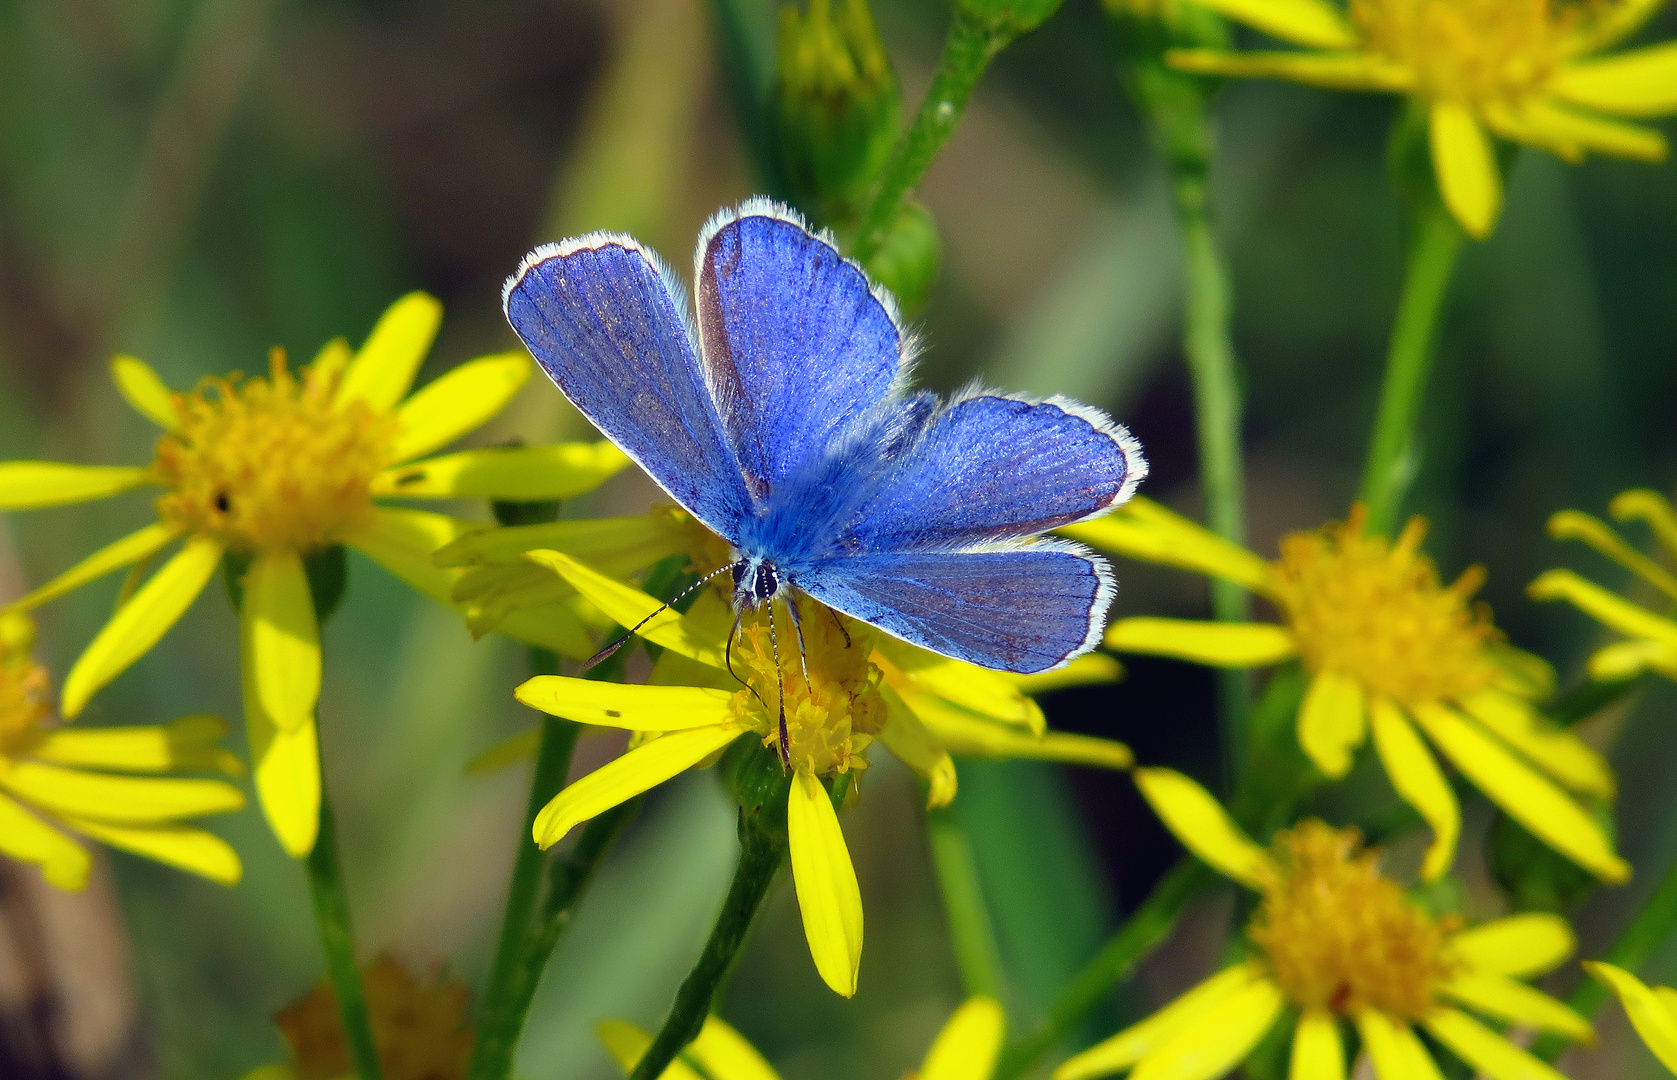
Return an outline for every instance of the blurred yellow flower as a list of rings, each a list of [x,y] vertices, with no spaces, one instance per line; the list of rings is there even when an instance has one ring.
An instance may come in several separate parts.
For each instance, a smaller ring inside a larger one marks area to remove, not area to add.
[[[1164,769],[1136,769],[1134,776],[1143,795],[1182,843],[1218,871],[1258,893],[1261,900],[1246,928],[1251,954],[1204,981],[1152,1016],[1062,1064],[1053,1080],[1089,1080],[1133,1069],[1136,1080],[1208,1080],[1225,1075],[1247,1057],[1278,1021],[1291,1024],[1291,1080],[1344,1080],[1347,1072],[1339,1023],[1354,1024],[1379,1080],[1413,1080],[1441,1075],[1414,1027],[1421,1027],[1473,1069],[1496,1080],[1558,1080],[1561,1075],[1457,1006],[1505,1023],[1549,1031],[1586,1043],[1594,1038],[1590,1024],[1570,1008],[1520,981],[1552,970],[1573,951],[1574,938],[1566,921],[1548,914],[1517,915],[1463,930],[1458,919],[1433,917],[1378,869],[1378,852],[1363,850],[1357,831],[1310,820],[1278,833],[1267,851],[1248,838],[1204,789],[1180,774]]]
[[[1645,161],[1662,161],[1668,148],[1660,132],[1609,117],[1653,117],[1677,112],[1677,44],[1668,43],[1605,57],[1598,55],[1634,34],[1663,5],[1661,0],[1350,0],[1347,11],[1326,0],[1195,0],[1201,4],[1307,50],[1300,52],[1231,52],[1186,49],[1169,55],[1174,67],[1200,73],[1279,78],[1326,88],[1411,95],[1427,109],[1433,166],[1445,203],[1467,234],[1482,239],[1492,233],[1501,208],[1502,182],[1490,134],[1550,151],[1573,163],[1591,151]]]
[[[220,772],[237,777],[243,772],[236,758],[217,744],[226,724],[211,716],[187,716],[165,726],[65,730],[49,726],[48,673],[31,658],[34,626],[24,615],[0,611],[0,854],[39,865],[47,881],[61,889],[80,890],[86,883],[91,865],[87,851],[61,829],[231,885],[242,877],[238,855],[216,835],[182,823],[185,819],[241,809],[245,800],[240,790],[222,781],[161,775],[182,771]]]
[[[1670,1072],[1677,1074],[1677,990],[1663,986],[1650,988],[1629,972],[1608,963],[1585,961],[1582,966],[1594,977],[1615,992],[1636,1030],[1648,1047]]]
[[[1601,520],[1578,511],[1568,510],[1553,514],[1547,526],[1552,538],[1579,540],[1628,569],[1666,600],[1665,611],[1657,611],[1619,596],[1567,569],[1554,569],[1539,576],[1526,590],[1536,600],[1567,600],[1610,629],[1630,639],[1605,646],[1589,658],[1588,671],[1597,680],[1618,680],[1651,670],[1677,680],[1677,620],[1672,617],[1677,601],[1677,576],[1619,536]],[[1640,521],[1647,525],[1669,559],[1677,559],[1677,513],[1665,497],[1651,490],[1627,490],[1610,502],[1609,513],[1617,521]]]
[[[989,1080],[993,1072],[1005,1032],[1005,1016],[999,1003],[987,996],[970,997],[946,1022],[917,1071],[909,1074],[910,1080]],[[719,1017],[707,1016],[700,1034],[662,1074],[661,1080],[780,1080],[779,1075],[748,1041]],[[598,1037],[625,1076],[631,1073],[652,1041],[651,1035],[629,1022],[608,1019],[597,1024]]]
[[[447,602],[456,576],[435,568],[430,556],[439,546],[480,525],[436,514],[378,505],[376,497],[556,499],[588,491],[627,462],[609,443],[472,450],[415,461],[484,423],[511,399],[531,373],[523,351],[478,358],[407,394],[441,322],[440,304],[416,292],[391,305],[358,353],[336,339],[296,376],[276,349],[268,377],[209,379],[191,394],[171,393],[147,364],[126,355],[112,361],[113,377],[127,401],[164,430],[149,466],[91,466],[33,461],[0,463],[0,510],[45,507],[98,499],[143,486],[162,486],[157,522],[107,546],[10,607],[26,611],[118,569],[144,564],[177,539],[183,546],[127,598],[79,658],[64,683],[62,708],[67,719],[79,714],[93,695],[151,648],[190,606],[227,555],[249,565],[242,578],[241,647],[246,719],[263,809],[285,849],[299,858],[312,848],[317,827],[319,780],[315,717],[321,666],[317,619],[304,559],[337,544],[355,547],[415,587]]]
[[[1309,757],[1330,779],[1344,776],[1369,733],[1392,786],[1431,826],[1435,835],[1422,872],[1431,881],[1450,868],[1460,827],[1460,808],[1448,782],[1417,729],[1493,802],[1557,850],[1611,883],[1626,880],[1630,871],[1601,826],[1567,791],[1604,800],[1614,795],[1614,774],[1595,751],[1542,716],[1533,703],[1552,692],[1553,675],[1542,660],[1501,643],[1485,608],[1469,604],[1484,575],[1477,567],[1444,587],[1432,562],[1418,550],[1426,528],[1414,519],[1395,543],[1363,532],[1360,506],[1345,521],[1283,539],[1280,559],[1272,564],[1149,500],[1138,498],[1114,514],[1060,531],[1104,551],[1185,568],[1231,580],[1274,604],[1282,623],[1228,623],[1144,617],[1117,619],[1104,639],[1111,649],[1180,658],[1219,667],[1262,668],[1297,656],[1311,679],[1297,718],[1298,739]]]

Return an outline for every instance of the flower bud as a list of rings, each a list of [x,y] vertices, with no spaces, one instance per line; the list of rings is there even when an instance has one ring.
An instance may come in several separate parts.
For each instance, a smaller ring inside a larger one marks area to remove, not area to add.
[[[935,221],[927,208],[913,200],[905,200],[899,207],[881,242],[879,249],[868,262],[867,271],[874,280],[892,291],[905,315],[912,315],[923,308],[936,281],[941,264],[941,244]]]

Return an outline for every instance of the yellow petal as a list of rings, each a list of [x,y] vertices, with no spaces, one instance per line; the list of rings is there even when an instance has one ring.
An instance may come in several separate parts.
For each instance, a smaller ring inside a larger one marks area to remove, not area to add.
[[[1366,738],[1363,692],[1359,682],[1337,672],[1324,670],[1317,673],[1311,681],[1300,710],[1298,720],[1298,737],[1302,747],[1321,771],[1331,778],[1341,778],[1351,768],[1353,752]]]
[[[534,757],[538,751],[541,741],[541,729],[533,728],[510,737],[495,744],[472,759],[466,767],[465,774],[469,777],[481,776]]]
[[[1575,1041],[1589,1043],[1595,1040],[1594,1031],[1587,1020],[1565,1004],[1523,983],[1505,976],[1479,971],[1462,971],[1452,976],[1441,988],[1445,995],[1481,1013],[1515,1024],[1557,1033]]]
[[[1113,683],[1123,679],[1123,667],[1117,659],[1099,652],[1086,654],[1073,660],[1064,667],[1053,671],[1029,675],[1008,674],[1004,676],[1024,693],[1033,696],[1068,688]]]
[[[1583,21],[1573,35],[1571,48],[1574,55],[1602,50],[1627,38],[1639,29],[1665,6],[1667,0],[1619,0],[1619,2],[1591,10],[1591,18]]]
[[[564,788],[539,814],[534,824],[533,838],[544,849],[558,842],[572,827],[624,802],[691,767],[732,742],[745,728],[737,723],[675,732],[642,744]]]
[[[1321,0],[1198,0],[1200,5],[1247,24],[1273,37],[1306,47],[1325,49],[1355,49],[1359,43],[1357,31],[1334,6]]]
[[[1407,1025],[1393,1020],[1375,1010],[1364,1010],[1355,1020],[1378,1080],[1442,1080],[1440,1072],[1425,1048]]]
[[[896,757],[928,783],[928,809],[948,805],[955,795],[957,788],[957,773],[949,752],[930,732],[913,710],[895,690],[888,685],[880,687],[887,709],[888,722],[879,737]]]
[[[683,1054],[703,1070],[709,1080],[781,1080],[768,1063],[742,1035],[713,1013],[707,1016],[699,1035]],[[665,1077],[672,1075],[666,1070]]]
[[[62,712],[67,719],[80,714],[91,697],[153,646],[194,601],[213,575],[223,553],[220,545],[212,540],[195,536],[165,564],[109,619],[73,666],[63,687]]]
[[[1553,777],[1573,790],[1609,800],[1614,797],[1616,782],[1612,770],[1600,755],[1571,732],[1550,722],[1520,699],[1494,689],[1487,689],[1464,699],[1459,703],[1463,709]]]
[[[1423,862],[1422,877],[1429,881],[1436,881],[1451,867],[1460,830],[1460,810],[1454,794],[1432,755],[1406,719],[1388,699],[1377,697],[1371,702],[1370,715],[1376,748],[1384,768],[1397,793],[1423,817],[1435,835]]]
[[[619,1020],[603,1020],[596,1024],[597,1037],[625,1076],[631,1073],[652,1042],[652,1036],[635,1025]],[[708,1080],[677,1057],[661,1074],[660,1080]]]
[[[65,823],[90,837],[117,848],[194,873],[221,884],[232,886],[242,878],[242,865],[236,852],[222,839],[204,830],[187,826],[169,825],[143,827],[116,825],[66,815]]]
[[[1554,695],[1557,679],[1553,667],[1541,657],[1504,642],[1492,642],[1487,647],[1487,652],[1496,665],[1496,675],[1493,685],[1517,696],[1533,701],[1546,700]]]
[[[1612,593],[1568,570],[1557,569],[1544,572],[1527,587],[1527,595],[1536,600],[1566,600],[1609,628],[1632,637],[1649,639],[1677,649],[1677,622],[1659,616]]]
[[[530,447],[502,447],[470,450],[391,468],[373,479],[373,494],[407,497],[483,498],[527,501],[568,499],[592,490],[622,469],[630,460],[613,444],[605,440]]]
[[[54,829],[10,799],[0,794],[0,852],[11,858],[40,866],[45,879],[57,888],[76,892],[84,888],[91,868],[91,860],[87,852],[73,840]]]
[[[1406,92],[1414,86],[1414,77],[1407,69],[1368,53],[1228,52],[1199,49],[1172,50],[1165,55],[1172,68],[1189,72],[1240,77],[1273,78],[1336,90],[1385,92]]]
[[[428,384],[400,406],[395,413],[399,428],[390,460],[405,461],[433,451],[475,429],[500,412],[525,384],[531,373],[531,362],[527,353],[521,350],[479,358],[457,367]]]
[[[1132,774],[1138,788],[1155,812],[1181,843],[1205,862],[1233,880],[1258,888],[1273,867],[1267,852],[1252,841],[1228,815],[1214,797],[1196,782],[1178,772],[1161,768],[1137,768]]]
[[[877,648],[888,663],[882,665],[888,678],[893,675],[892,666],[917,688],[938,696],[958,706],[993,719],[1040,731],[1046,726],[1040,708],[1003,674],[939,655],[895,639],[883,638]]]
[[[1630,678],[1649,670],[1656,671],[1677,680],[1677,648],[1662,642],[1642,641],[1624,641],[1604,646],[1590,657],[1587,663],[1587,671],[1591,678],[1598,681],[1617,681]]]
[[[1563,66],[1549,83],[1551,92],[1569,103],[1621,115],[1653,117],[1677,111],[1677,43],[1666,43],[1656,46],[1627,52],[1609,58],[1578,62]]]
[[[1432,104],[1429,128],[1432,158],[1443,200],[1456,220],[1470,237],[1481,240],[1491,235],[1500,211],[1502,196],[1500,171],[1489,138],[1474,116],[1462,105],[1438,101]]]
[[[564,606],[511,612],[496,619],[493,630],[504,636],[549,649],[568,659],[582,661],[591,657],[597,650],[597,646],[573,610]]]
[[[788,807],[788,838],[794,883],[805,933],[815,965],[824,982],[837,993],[847,998],[855,994],[863,943],[863,914],[859,888],[846,843],[828,792],[808,769],[800,769],[793,780]]]
[[[1545,1063],[1458,1010],[1442,1007],[1424,1017],[1422,1023],[1431,1034],[1470,1065],[1495,1080],[1564,1080],[1561,1074]]]
[[[319,350],[309,366],[316,377],[322,379],[328,384],[341,380],[349,365],[354,360],[354,354],[344,338],[340,337],[330,340]]]
[[[66,768],[32,761],[8,762],[0,758],[0,786],[24,801],[52,812],[118,823],[157,823],[195,816],[236,811],[244,806],[244,796],[237,788],[218,780],[163,777],[118,776]]]
[[[1105,646],[1115,650],[1173,657],[1218,667],[1251,668],[1272,665],[1297,654],[1296,641],[1285,628],[1268,623],[1220,623],[1207,621],[1148,617],[1134,617],[1115,621],[1105,634]]]
[[[285,732],[293,732],[313,717],[321,686],[321,650],[311,592],[301,557],[291,552],[267,553],[253,560],[245,577],[240,627],[246,642],[243,653],[247,663],[242,677],[249,680],[267,715]]]
[[[1064,732],[1048,731],[1039,735],[993,722],[940,705],[936,699],[921,695],[904,698],[936,741],[952,753],[960,756],[1044,760],[1122,770],[1130,768],[1134,762],[1133,754],[1127,746],[1114,740]]]
[[[1257,969],[1248,964],[1237,964],[1200,983],[1154,1014],[1068,1060],[1055,1070],[1052,1080],[1092,1080],[1119,1072],[1133,1065],[1183,1033],[1200,1030],[1203,1018],[1261,978]]]
[[[1630,877],[1630,866],[1616,853],[1601,826],[1551,782],[1527,766],[1448,708],[1421,706],[1413,714],[1434,744],[1491,800],[1554,849],[1588,869],[1608,883],[1621,883]]]
[[[424,293],[414,292],[399,299],[386,310],[346,371],[335,398],[335,405],[341,409],[358,400],[363,402],[376,414],[388,413],[406,396],[439,328],[442,315],[441,303]]]
[[[637,516],[575,520],[478,530],[462,536],[436,552],[437,565],[445,567],[514,562],[531,550],[557,550],[585,561],[611,576],[624,576],[686,549],[687,532],[670,514],[657,513]]]
[[[1273,586],[1273,575],[1268,563],[1251,552],[1220,537],[1190,519],[1144,497],[1136,496],[1119,511],[1094,520],[1062,528],[1059,533],[1105,552],[1181,568],[1233,581],[1251,591],[1267,594]]]
[[[117,540],[84,559],[60,575],[8,606],[9,610],[28,611],[109,573],[141,562],[155,554],[181,534],[177,528],[163,523],[155,523]]]
[[[1669,500],[1659,493],[1648,489],[1632,489],[1621,493],[1609,503],[1609,513],[1618,521],[1637,520],[1645,523],[1670,555],[1677,558],[1677,512]]]
[[[1540,134],[1542,138],[1613,156],[1655,163],[1664,160],[1668,146],[1662,133],[1643,126],[1581,113],[1537,99],[1527,102],[1518,114],[1523,125]]]
[[[57,764],[129,772],[218,771],[234,777],[243,776],[243,767],[236,756],[216,743],[226,730],[226,723],[213,715],[193,715],[178,719],[165,726],[143,726],[97,729],[71,727],[49,731],[29,749],[28,758]]]
[[[1576,940],[1569,924],[1558,916],[1545,913],[1525,913],[1491,921],[1458,934],[1452,939],[1451,949],[1469,967],[1480,971],[1518,978],[1528,978],[1545,974],[1560,965],[1575,950]]]
[[[607,616],[628,629],[647,621],[634,632],[639,636],[713,668],[725,669],[724,650],[726,639],[701,640],[680,613],[637,589],[609,578],[574,558],[559,551],[532,551],[524,555],[530,561],[553,570]]]
[[[1258,979],[1211,1009],[1194,1029],[1180,1033],[1175,1038],[1140,1061],[1132,1074],[1132,1080],[1212,1080],[1223,1076],[1246,1057],[1273,1025],[1283,1009],[1284,1002],[1278,987],[1268,979]]]
[[[1575,510],[1563,510],[1552,515],[1547,524],[1548,535],[1557,540],[1578,540],[1641,577],[1673,599],[1677,601],[1677,578],[1626,542],[1606,524],[1593,516]]]
[[[423,511],[380,507],[375,509],[368,524],[344,538],[348,545],[362,552],[419,591],[444,603],[449,603],[458,571],[437,567],[432,557],[439,548],[465,534],[483,528],[480,524]]]
[[[104,498],[151,483],[150,470],[140,467],[114,466],[84,466],[54,462],[14,461],[0,463],[0,510],[18,510],[71,504]]]
[[[138,358],[127,355],[118,355],[112,359],[110,366],[113,379],[121,395],[137,412],[165,430],[174,430],[180,423],[174,395],[150,366]]]
[[[965,1001],[944,1025],[922,1063],[916,1080],[990,1080],[1001,1048],[1005,1030],[1005,1014],[999,1002],[987,996],[974,996]]]
[[[1344,1051],[1333,1014],[1321,1009],[1306,1009],[1297,1021],[1292,1047],[1289,1080],[1345,1080]]]
[[[311,852],[317,837],[320,799],[319,755],[316,726],[312,718],[294,731],[284,732],[258,712],[253,714],[247,697],[246,717],[256,791],[265,816],[284,850],[294,858],[304,858]]]
[[[1677,1015],[1649,987],[1627,971],[1605,962],[1585,961],[1583,966],[1591,976],[1608,987],[1616,994],[1638,1034],[1653,1053],[1671,1072],[1677,1072]]]
[[[621,684],[555,675],[534,676],[513,691],[517,700],[534,709],[580,723],[639,731],[675,731],[726,723],[734,719],[732,710],[733,692],[690,687]]]

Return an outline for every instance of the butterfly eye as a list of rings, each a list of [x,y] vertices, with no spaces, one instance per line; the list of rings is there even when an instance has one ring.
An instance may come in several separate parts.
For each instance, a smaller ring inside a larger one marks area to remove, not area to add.
[[[749,563],[745,560],[740,560],[733,565],[732,570],[732,575],[733,583],[736,589],[740,586],[746,575],[749,569]]]
[[[773,566],[765,562],[758,566],[753,588],[754,595],[760,601],[769,599],[777,592],[779,583],[777,574]]]

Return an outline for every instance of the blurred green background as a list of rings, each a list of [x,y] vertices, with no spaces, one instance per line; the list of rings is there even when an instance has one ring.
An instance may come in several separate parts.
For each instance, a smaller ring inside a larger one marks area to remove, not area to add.
[[[754,191],[705,0],[381,0],[5,0],[0,3],[0,457],[141,463],[154,434],[111,390],[104,363],[117,350],[145,357],[177,389],[230,370],[260,371],[274,343],[303,360],[332,335],[359,340],[388,302],[413,287],[441,297],[448,317],[423,378],[513,342],[498,309],[500,282],[534,243],[603,227],[632,232],[681,267],[704,218]],[[1598,632],[1572,609],[1532,605],[1521,589],[1540,570],[1563,561],[1615,585],[1615,573],[1544,538],[1543,521],[1562,506],[1598,511],[1621,488],[1677,484],[1677,169],[1596,160],[1576,168],[1523,151],[1498,234],[1466,255],[1449,305],[1414,508],[1433,519],[1431,548],[1447,577],[1483,561],[1499,625],[1573,679]],[[1110,409],[1141,438],[1154,467],[1148,495],[1195,513],[1193,415],[1178,343],[1179,265],[1162,174],[1114,77],[1105,17],[1093,0],[1074,0],[999,59],[921,190],[945,242],[944,273],[921,319],[923,382],[946,391],[976,375],[1013,390],[1071,394]],[[1404,217],[1382,171],[1392,101],[1244,83],[1223,94],[1217,195],[1236,288],[1235,338],[1246,369],[1252,546],[1268,556],[1282,533],[1343,515],[1357,478],[1401,265]],[[473,754],[533,721],[508,694],[525,670],[520,650],[491,638],[474,644],[458,619],[356,560],[349,599],[329,626],[321,728],[361,942],[420,968],[483,977],[522,810],[524,775],[463,776]],[[13,962],[24,926],[46,927],[37,961],[62,990],[74,1075],[226,1080],[283,1054],[268,1016],[312,984],[321,967],[302,876],[252,808],[217,825],[246,859],[246,879],[230,891],[118,855],[87,896],[58,899],[9,873],[0,884]],[[869,918],[860,994],[845,1003],[814,977],[787,883],[778,886],[723,1009],[791,1079],[896,1077],[914,1065],[959,995],[912,784],[884,753],[847,821]],[[1177,853],[1121,777],[964,762],[957,808],[975,843],[1006,963],[1014,1022],[1029,1023]],[[732,867],[733,817],[712,778],[698,774],[658,792],[604,871],[547,975],[519,1061],[529,1080],[615,1076],[589,1029],[607,1014],[655,1024],[703,939]],[[1591,901],[1579,916],[1587,951],[1609,938],[1677,851],[1672,688],[1656,687],[1588,727],[1622,769],[1621,838],[1639,882]],[[1186,664],[1135,661],[1124,684],[1051,697],[1051,722],[1128,741],[1143,760],[1214,776],[1210,678]],[[87,724],[154,722],[192,710],[239,717],[234,618],[213,590],[151,654],[94,701]],[[0,599],[17,595],[149,517],[145,496],[0,518]],[[1216,960],[1223,904],[1198,911],[1088,1033],[1189,984]],[[878,0],[875,11],[911,110],[929,78],[949,13],[936,0]],[[114,602],[115,580],[78,592],[43,614],[43,656],[60,677]],[[1115,613],[1205,614],[1203,580],[1126,564]],[[540,379],[478,440],[575,438],[587,429]],[[1578,1077],[1658,1076],[1614,1007],[1597,1048],[1569,1058]],[[1489,813],[1472,800],[1462,868],[1475,912],[1500,903],[1479,859]],[[654,494],[645,478],[624,476],[566,513],[635,512]],[[1373,822],[1391,803],[1374,769],[1335,813]],[[1677,942],[1644,973],[1677,981]],[[750,25],[772,32],[772,5],[743,0]],[[21,1007],[0,979],[0,1032]],[[603,739],[581,755],[590,768],[614,749]],[[1677,34],[1670,10],[1644,36]]]

